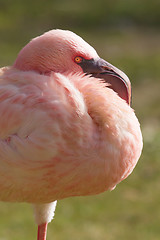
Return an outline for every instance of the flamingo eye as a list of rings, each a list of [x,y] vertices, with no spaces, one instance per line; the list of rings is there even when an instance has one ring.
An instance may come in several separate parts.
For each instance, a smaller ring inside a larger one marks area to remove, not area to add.
[[[81,63],[83,59],[82,57],[78,56],[74,58],[74,61],[77,63]]]

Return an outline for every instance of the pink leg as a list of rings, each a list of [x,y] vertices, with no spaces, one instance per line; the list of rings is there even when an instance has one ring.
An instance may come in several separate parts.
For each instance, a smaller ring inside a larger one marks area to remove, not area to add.
[[[38,231],[37,240],[46,240],[47,230],[47,223],[43,223],[45,224],[38,225]]]

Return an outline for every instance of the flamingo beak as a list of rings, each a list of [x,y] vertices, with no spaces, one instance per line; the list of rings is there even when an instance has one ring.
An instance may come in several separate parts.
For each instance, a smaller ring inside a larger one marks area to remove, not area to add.
[[[120,70],[106,61],[100,58],[96,59],[88,59],[90,60],[82,59],[84,60],[80,63],[79,64],[83,70],[84,73],[90,74],[95,77],[103,80],[108,83],[109,83],[109,86],[108,87],[112,89],[123,99],[130,105],[131,103],[131,84],[129,78]]]

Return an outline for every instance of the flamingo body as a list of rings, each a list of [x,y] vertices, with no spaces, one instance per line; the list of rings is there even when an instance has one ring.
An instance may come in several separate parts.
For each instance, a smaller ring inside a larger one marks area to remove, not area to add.
[[[98,57],[96,51],[79,37],[67,31],[54,30],[33,40],[23,49],[12,67],[5,67],[0,70],[0,121],[0,201],[12,201],[33,203],[37,224],[42,226],[46,232],[46,224],[52,219],[57,200],[73,196],[84,196],[97,194],[113,188],[130,174],[135,166],[140,156],[142,148],[142,137],[139,124],[134,112],[124,99],[120,98],[116,92],[111,89],[107,83],[103,82],[98,78],[92,77],[83,73],[80,65],[70,60],[83,53],[86,59]],[[38,238],[40,240],[46,237],[40,227]],[[57,51],[59,45],[63,46],[63,52],[61,46]],[[38,51],[42,45],[42,52]],[[68,41],[66,46],[63,40]],[[70,35],[70,41],[66,40]]]

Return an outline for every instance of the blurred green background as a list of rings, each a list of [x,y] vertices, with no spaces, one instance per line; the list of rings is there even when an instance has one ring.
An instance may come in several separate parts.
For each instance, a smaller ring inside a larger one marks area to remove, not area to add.
[[[142,156],[136,168],[130,177],[117,186],[115,190],[111,192],[107,192],[97,196],[89,197],[70,198],[59,202],[57,207],[55,219],[49,226],[48,231],[48,240],[54,239],[57,240],[79,240],[83,239],[88,240],[143,240],[160,240],[160,234],[160,136],[160,26],[160,0],[116,0],[112,1],[106,0],[83,0],[79,1],[73,0],[47,0],[40,1],[28,0],[0,0],[0,66],[11,65],[14,61],[20,49],[32,38],[54,28],[70,29],[82,37],[87,41],[96,49],[100,56],[107,60],[121,69],[129,76],[132,82],[133,96],[133,106],[140,121],[144,139],[144,147]],[[26,204],[20,204],[0,203],[0,240],[29,240],[36,239],[36,228],[32,214],[32,210],[30,206]]]

